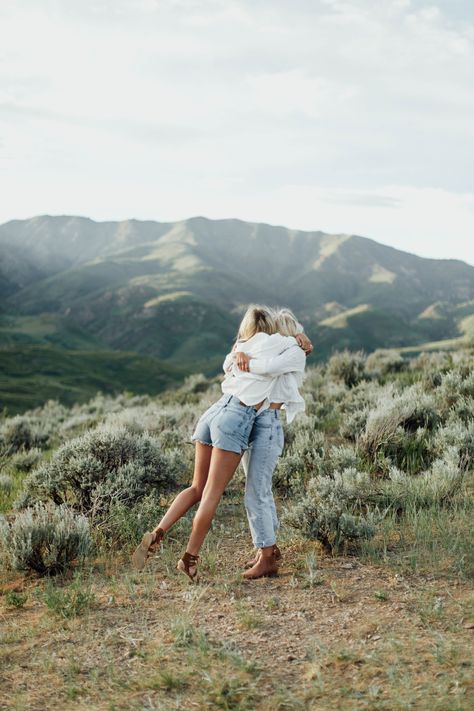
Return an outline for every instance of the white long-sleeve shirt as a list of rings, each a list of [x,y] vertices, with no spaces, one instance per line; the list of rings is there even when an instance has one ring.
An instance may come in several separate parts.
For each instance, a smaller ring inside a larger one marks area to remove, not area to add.
[[[302,382],[306,359],[305,354],[293,337],[285,337],[278,334],[257,334],[246,342],[238,343],[236,350],[226,356],[223,366],[226,376],[222,384],[222,392],[236,396],[247,405],[253,405],[263,401],[262,411],[269,407],[270,403],[283,403],[288,423],[292,421],[297,413],[305,410],[305,403],[298,390]],[[241,350],[251,357],[248,373],[240,370],[235,363],[235,356]]]

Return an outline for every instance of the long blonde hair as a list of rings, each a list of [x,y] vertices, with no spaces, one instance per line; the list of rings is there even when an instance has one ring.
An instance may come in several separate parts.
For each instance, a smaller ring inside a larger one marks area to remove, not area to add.
[[[287,308],[281,308],[277,310],[275,317],[276,323],[276,328],[279,333],[284,336],[295,336],[304,331],[303,326],[298,321],[292,311]]]
[[[271,335],[277,332],[275,313],[270,307],[264,305],[250,304],[247,309],[240,324],[237,337],[238,341],[246,341],[257,333],[262,332]]]

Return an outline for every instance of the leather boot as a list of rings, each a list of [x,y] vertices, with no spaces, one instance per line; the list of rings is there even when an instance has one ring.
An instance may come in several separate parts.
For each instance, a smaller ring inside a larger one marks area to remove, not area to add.
[[[269,577],[274,576],[278,573],[281,557],[280,551],[274,546],[270,556],[260,554],[255,564],[249,569],[242,573],[242,577],[245,579],[255,579],[263,577]]]
[[[253,567],[258,561],[261,555],[261,549],[257,549],[256,553],[253,559],[249,560],[245,562],[245,568],[247,569]],[[280,550],[276,544],[275,544],[273,548],[275,552],[277,562],[280,563],[282,559],[282,555]]]

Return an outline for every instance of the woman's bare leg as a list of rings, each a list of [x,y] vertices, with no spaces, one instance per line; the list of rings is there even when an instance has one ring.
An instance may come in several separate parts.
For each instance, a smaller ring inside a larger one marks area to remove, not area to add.
[[[242,455],[234,452],[213,448],[207,480],[198,509],[194,517],[192,531],[186,551],[193,555],[197,555],[200,549],[208,531],[224,490],[234,474],[240,461]]]
[[[168,530],[195,504],[200,500],[206,485],[213,449],[211,446],[196,442],[194,474],[192,484],[176,496],[165,515],[153,531],[155,531],[160,527],[164,532]]]

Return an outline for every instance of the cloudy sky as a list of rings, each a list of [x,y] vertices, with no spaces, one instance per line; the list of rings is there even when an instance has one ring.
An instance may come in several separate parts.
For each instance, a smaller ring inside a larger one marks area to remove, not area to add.
[[[0,0],[0,222],[42,214],[80,214],[100,220],[132,217],[168,221],[199,215],[215,218],[236,217],[296,228],[358,234],[425,256],[461,258],[474,264],[474,2],[468,0],[84,0]]]

